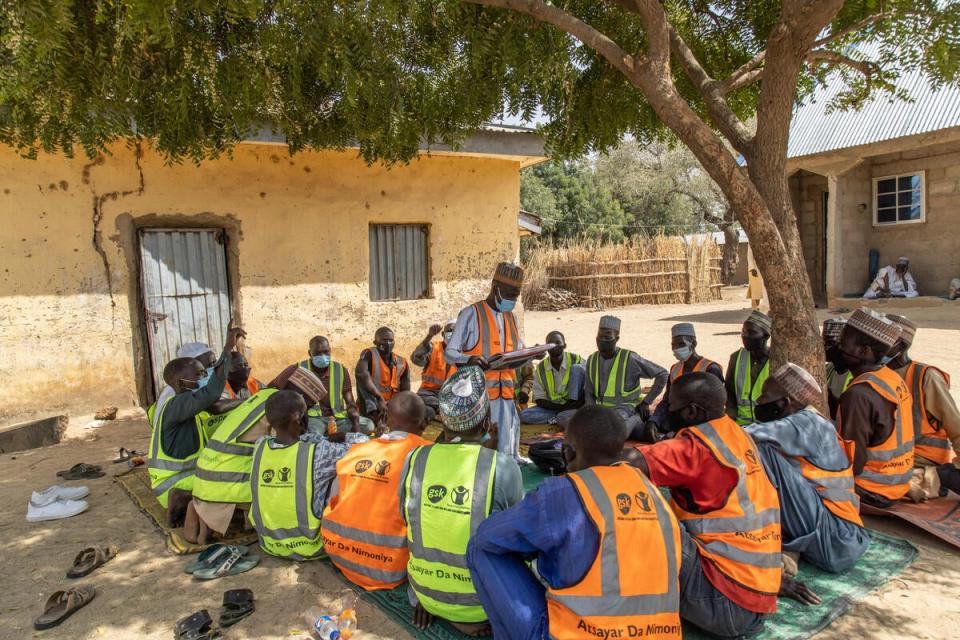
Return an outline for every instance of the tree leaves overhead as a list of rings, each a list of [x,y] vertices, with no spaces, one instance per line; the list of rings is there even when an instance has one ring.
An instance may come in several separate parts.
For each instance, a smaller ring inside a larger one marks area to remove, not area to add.
[[[457,145],[472,131],[504,112],[528,118],[539,110],[549,121],[543,128],[551,153],[568,157],[613,147],[627,134],[645,143],[665,137],[662,125],[636,89],[596,53],[555,28],[513,12],[483,8],[453,0],[35,0],[0,0],[0,140],[30,155],[38,150],[95,153],[118,138],[142,138],[172,159],[214,157],[263,127],[288,138],[291,148],[359,146],[365,160],[406,161],[415,155],[423,142]],[[955,82],[960,61],[960,11],[956,3],[939,0],[853,0],[846,3],[830,28],[835,34],[874,15],[883,17],[825,47],[842,55],[871,38],[875,72],[868,78],[851,67],[841,67],[851,90],[837,99],[840,108],[858,104],[873,90],[890,90],[899,69],[922,68],[936,83]],[[762,50],[779,13],[779,3],[750,0],[670,0],[664,3],[672,22],[711,75],[720,81]],[[604,32],[631,54],[642,54],[647,43],[638,19],[613,2],[566,0],[555,4]],[[727,96],[731,109],[746,120],[757,106],[756,83]],[[700,115],[706,114],[698,95],[678,67],[674,74],[679,89]],[[818,63],[800,85],[803,92],[826,80],[828,66]]]

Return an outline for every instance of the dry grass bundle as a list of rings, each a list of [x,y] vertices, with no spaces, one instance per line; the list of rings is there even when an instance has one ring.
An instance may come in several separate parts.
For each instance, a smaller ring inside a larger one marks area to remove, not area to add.
[[[688,246],[680,237],[657,236],[649,238],[635,238],[621,244],[603,244],[598,241],[569,242],[558,247],[540,247],[532,251],[526,263],[525,304],[530,308],[535,308],[547,288],[567,289],[577,295],[582,305],[601,309],[639,303],[689,303],[719,299],[719,249],[712,240]]]

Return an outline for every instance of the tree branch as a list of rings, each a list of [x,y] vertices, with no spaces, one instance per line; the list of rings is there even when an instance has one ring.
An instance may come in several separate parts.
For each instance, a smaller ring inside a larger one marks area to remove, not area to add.
[[[875,76],[879,71],[879,67],[876,63],[869,61],[859,61],[845,55],[830,50],[819,49],[810,52],[805,60],[813,65],[820,63],[847,66],[863,74],[868,80]]]

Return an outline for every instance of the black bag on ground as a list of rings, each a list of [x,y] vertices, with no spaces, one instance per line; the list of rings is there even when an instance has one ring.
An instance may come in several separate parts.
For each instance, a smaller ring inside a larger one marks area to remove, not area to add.
[[[566,464],[563,458],[561,450],[563,443],[563,439],[557,438],[551,440],[535,443],[529,446],[528,456],[541,471],[550,475],[561,475],[566,473]]]

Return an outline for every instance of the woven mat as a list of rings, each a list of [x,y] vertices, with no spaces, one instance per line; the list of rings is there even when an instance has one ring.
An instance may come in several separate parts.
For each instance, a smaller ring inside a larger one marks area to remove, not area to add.
[[[129,470],[114,476],[114,480],[125,492],[144,515],[162,532],[166,539],[166,547],[172,553],[179,555],[198,553],[204,549],[207,545],[198,545],[187,542],[183,537],[179,528],[173,529],[166,526],[166,511],[154,497],[150,485],[148,470],[144,465]],[[228,529],[227,536],[217,541],[235,545],[249,545],[257,542],[256,532],[234,531]]]
[[[960,497],[951,492],[947,497],[934,499],[923,503],[898,502],[893,507],[883,510],[871,510],[870,515],[889,516],[898,518],[920,528],[957,548],[960,548]]]

